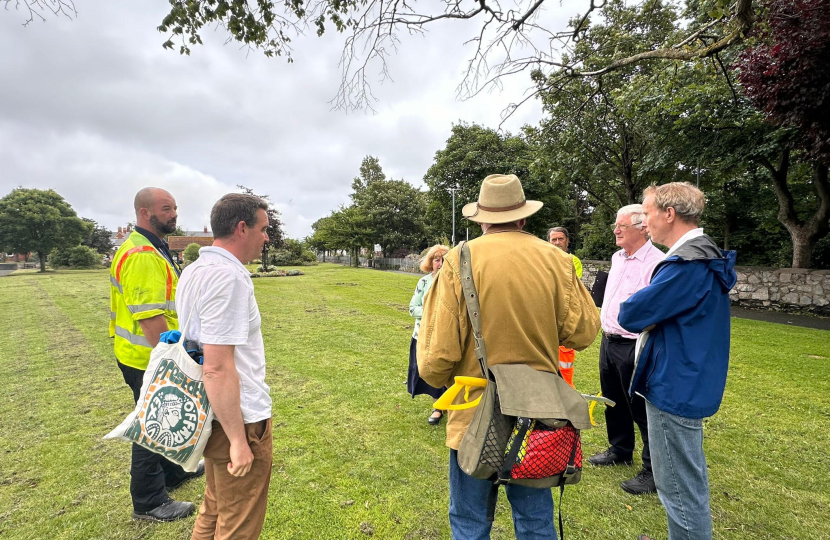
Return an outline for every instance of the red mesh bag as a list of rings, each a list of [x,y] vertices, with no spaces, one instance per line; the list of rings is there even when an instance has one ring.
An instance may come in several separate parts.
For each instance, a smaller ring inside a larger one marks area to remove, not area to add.
[[[515,479],[539,479],[558,475],[564,473],[573,456],[574,467],[579,471],[582,467],[582,457],[581,442],[579,432],[572,426],[568,425],[559,429],[535,428],[535,421],[525,437],[515,463],[511,471],[511,477]]]

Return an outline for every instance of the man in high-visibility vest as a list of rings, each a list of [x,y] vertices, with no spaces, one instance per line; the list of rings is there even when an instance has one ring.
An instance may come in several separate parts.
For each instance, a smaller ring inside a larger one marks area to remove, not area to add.
[[[560,372],[563,378],[570,386],[574,387],[573,379],[575,355],[575,350],[559,346],[559,364]],[[568,253],[569,239],[569,234],[566,228],[562,227],[553,227],[548,230],[548,242]],[[571,254],[573,261],[575,270],[578,278],[581,279],[583,274],[583,267],[580,259]]]
[[[115,254],[110,267],[111,305],[110,336],[114,338],[114,352],[125,382],[132,389],[134,401],[138,401],[144,374],[148,364],[151,350],[159,341],[161,333],[178,328],[178,320],[175,308],[175,293],[180,271],[163,237],[176,229],[177,209],[175,199],[167,191],[156,188],[146,188],[139,191],[135,197],[136,227]],[[173,501],[167,493],[188,479],[203,474],[203,465],[195,473],[189,473],[160,455],[133,444],[132,453],[130,494],[132,498],[134,519],[153,521],[173,521],[187,517],[196,510],[192,502]]]

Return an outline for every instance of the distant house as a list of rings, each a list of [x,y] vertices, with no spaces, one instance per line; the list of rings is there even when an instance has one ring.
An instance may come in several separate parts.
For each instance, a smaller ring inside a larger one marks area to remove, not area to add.
[[[197,244],[201,247],[211,246],[214,240],[212,233],[207,230],[206,226],[203,231],[197,235],[192,235],[192,231],[185,231],[189,234],[186,236],[168,236],[167,240],[171,252],[176,255],[179,260],[183,259],[181,255],[187,246],[193,243]]]
[[[203,231],[185,231],[185,237],[208,237],[212,238],[213,236],[212,232],[208,230],[207,226],[204,226]]]
[[[0,262],[27,262],[31,256],[31,253],[21,254],[17,253],[11,254],[4,254],[0,258]]]
[[[117,232],[114,232],[110,238],[114,246],[114,250],[117,250],[131,233],[132,231],[132,226],[133,225],[129,224],[125,227],[118,227]]]

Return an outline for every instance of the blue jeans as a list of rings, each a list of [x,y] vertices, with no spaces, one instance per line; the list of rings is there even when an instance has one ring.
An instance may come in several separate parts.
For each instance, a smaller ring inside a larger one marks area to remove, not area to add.
[[[660,500],[667,512],[669,540],[712,540],[712,523],[709,502],[709,488],[707,468],[703,447],[703,435],[702,420],[682,417],[665,412],[646,401],[650,449],[654,478]]]
[[[449,514],[453,540],[489,540],[492,523],[487,520],[487,504],[492,482],[471,477],[462,471],[457,462],[457,451],[451,449],[449,471],[450,499]],[[515,533],[517,540],[557,540],[553,518],[554,503],[550,489],[539,489],[510,484],[504,487],[511,506]]]

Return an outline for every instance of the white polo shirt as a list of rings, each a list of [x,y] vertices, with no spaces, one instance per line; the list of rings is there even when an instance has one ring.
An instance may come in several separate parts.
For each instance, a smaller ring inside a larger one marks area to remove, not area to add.
[[[212,246],[200,248],[198,259],[184,269],[178,283],[176,298],[177,311],[184,319],[180,319],[180,328],[186,328],[186,338],[203,344],[222,345],[234,345],[234,359],[240,382],[240,404],[244,423],[249,424],[272,418],[272,403],[265,379],[265,358],[260,316],[250,273],[235,256],[223,248]]]

